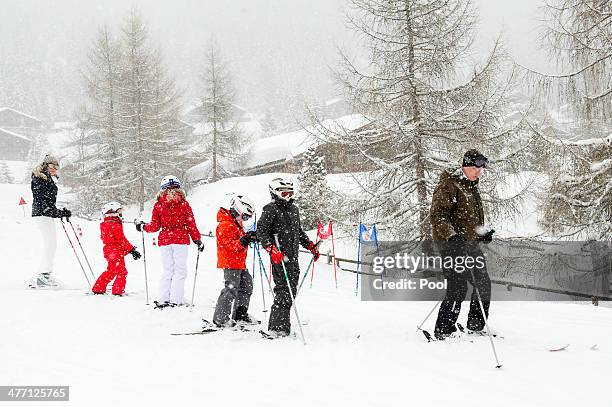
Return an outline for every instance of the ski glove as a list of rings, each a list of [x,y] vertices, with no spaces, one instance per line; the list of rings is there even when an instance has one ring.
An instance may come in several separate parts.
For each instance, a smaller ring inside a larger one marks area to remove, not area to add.
[[[277,265],[281,263],[284,259],[285,258],[285,254],[278,250],[278,248],[274,245],[270,245],[264,249],[270,254],[271,262]]]
[[[492,237],[496,230],[492,229],[490,231],[483,235],[479,237],[479,241],[481,241],[485,243],[486,244],[490,243],[492,241]]]
[[[247,232],[247,234],[250,238],[250,242],[252,243],[256,243],[260,240],[257,237],[256,231],[251,231]]]
[[[459,234],[455,234],[448,239],[448,242],[455,242],[459,243],[462,242],[466,242],[466,241],[465,237]]]
[[[198,251],[202,252],[204,249],[204,245],[202,241],[200,240],[195,240],[194,242],[197,246]]]
[[[143,230],[143,225],[147,224],[143,221],[140,221],[136,220],[134,221],[135,225],[137,231],[140,232]]]
[[[141,258],[141,254],[136,249],[136,247],[133,247],[128,254],[131,254],[134,260],[137,260]]]
[[[258,241],[255,231],[249,231],[239,239],[241,244],[243,247],[247,247],[250,243],[254,243]]]
[[[320,253],[318,250],[317,245],[312,242],[311,242],[307,248],[313,255],[314,257],[314,262],[315,262],[319,259],[320,255]]]
[[[58,217],[61,218],[66,218],[68,221],[71,216],[71,211],[66,208],[63,208],[58,211]]]

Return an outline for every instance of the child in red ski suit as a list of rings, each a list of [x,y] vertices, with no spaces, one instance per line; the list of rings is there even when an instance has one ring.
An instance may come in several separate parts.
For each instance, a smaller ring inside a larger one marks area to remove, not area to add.
[[[112,295],[123,296],[126,283],[127,271],[124,258],[127,254],[131,254],[136,261],[142,256],[136,249],[126,238],[124,234],[121,213],[122,209],[119,203],[114,202],[106,205],[103,209],[104,219],[100,224],[101,238],[104,245],[103,250],[104,256],[108,263],[107,270],[100,275],[92,288],[93,293],[98,294],[104,294],[109,283],[114,279],[112,290]]]

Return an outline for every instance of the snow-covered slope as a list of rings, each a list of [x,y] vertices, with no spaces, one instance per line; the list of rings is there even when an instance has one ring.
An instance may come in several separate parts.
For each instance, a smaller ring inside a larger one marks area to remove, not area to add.
[[[58,223],[56,274],[65,289],[54,291],[34,291],[23,288],[35,271],[39,238],[29,217],[24,218],[14,197],[28,197],[28,185],[0,185],[0,239],[4,270],[0,279],[0,299],[2,306],[0,353],[0,385],[71,385],[70,403],[54,403],[69,406],[203,405],[252,406],[384,406],[400,404],[434,406],[549,406],[604,405],[609,399],[609,371],[612,360],[612,309],[578,304],[495,302],[491,308],[491,324],[504,337],[494,340],[504,368],[495,369],[488,338],[427,343],[416,328],[434,304],[427,302],[362,302],[354,295],[355,275],[340,271],[338,289],[334,288],[332,269],[319,261],[312,289],[306,284],[298,302],[307,343],[305,347],[298,338],[268,341],[251,332],[224,332],[201,336],[173,336],[169,333],[198,330],[202,318],[210,319],[222,281],[216,266],[214,239],[205,238],[206,248],[200,259],[194,306],[157,311],[146,305],[143,263],[128,259],[128,297],[86,296],[87,284]],[[203,234],[214,227],[214,214],[227,191],[247,192],[260,207],[269,199],[265,183],[270,175],[222,181],[199,188],[189,196]],[[73,224],[83,229],[82,240],[96,275],[104,270],[98,223],[74,219]],[[159,250],[147,236],[147,262],[150,301],[154,300],[160,274]],[[251,312],[266,323],[271,297],[265,288],[265,309],[262,300],[262,280],[256,268],[255,289],[251,301]],[[186,294],[190,300],[197,251],[191,246]],[[124,226],[129,240],[141,247],[140,235],[129,225]],[[570,344],[566,351],[548,352],[551,348]],[[459,321],[466,322],[467,302]],[[301,263],[304,268],[310,258],[303,256]],[[424,327],[432,330],[433,318]],[[246,263],[252,268],[251,256]]]

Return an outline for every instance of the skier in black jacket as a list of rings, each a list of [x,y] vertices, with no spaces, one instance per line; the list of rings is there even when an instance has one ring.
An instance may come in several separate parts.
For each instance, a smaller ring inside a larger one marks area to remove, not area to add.
[[[40,288],[49,286],[54,287],[58,284],[51,275],[53,268],[53,263],[57,244],[54,218],[69,218],[72,214],[67,208],[59,209],[56,207],[56,203],[58,188],[52,177],[57,177],[59,166],[58,160],[54,156],[47,154],[42,163],[33,169],[31,179],[31,188],[33,197],[32,212],[33,221],[38,226],[40,238],[42,239],[42,250],[37,275],[29,285],[33,288]]]
[[[315,245],[302,230],[298,208],[293,202],[294,189],[292,181],[281,178],[273,179],[269,186],[272,202],[264,206],[262,215],[257,224],[257,237],[261,244],[270,255],[272,266],[272,273],[275,285],[274,290],[275,297],[271,310],[268,329],[273,336],[287,336],[290,332],[291,325],[290,320],[290,311],[292,303],[292,299],[281,262],[284,261],[291,286],[291,291],[295,296],[300,273],[298,259],[300,245],[311,251],[316,261],[319,257],[319,253]],[[280,247],[275,244],[275,235],[278,236]]]

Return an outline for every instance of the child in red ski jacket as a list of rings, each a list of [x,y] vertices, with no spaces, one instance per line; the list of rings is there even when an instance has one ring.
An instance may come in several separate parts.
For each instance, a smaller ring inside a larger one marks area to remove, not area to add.
[[[246,268],[245,262],[249,245],[257,241],[255,231],[245,232],[243,222],[249,220],[254,214],[254,206],[251,200],[243,195],[235,195],[230,202],[229,209],[220,208],[217,215],[218,226],[216,230],[217,244],[217,267],[224,270],[224,287],[219,296],[213,318],[213,324],[220,328],[230,327],[237,323],[255,324],[260,323],[247,313],[253,288],[252,278]],[[233,318],[229,317],[234,304]]]
[[[101,234],[101,238],[104,245],[103,250],[104,256],[108,263],[107,270],[100,275],[92,288],[93,293],[98,294],[104,294],[109,283],[114,279],[112,290],[112,295],[123,296],[126,283],[127,271],[124,258],[127,254],[131,254],[136,261],[142,256],[131,243],[126,239],[123,231],[122,218],[122,206],[117,202],[111,202],[103,206],[102,211],[104,218],[100,225]]]

